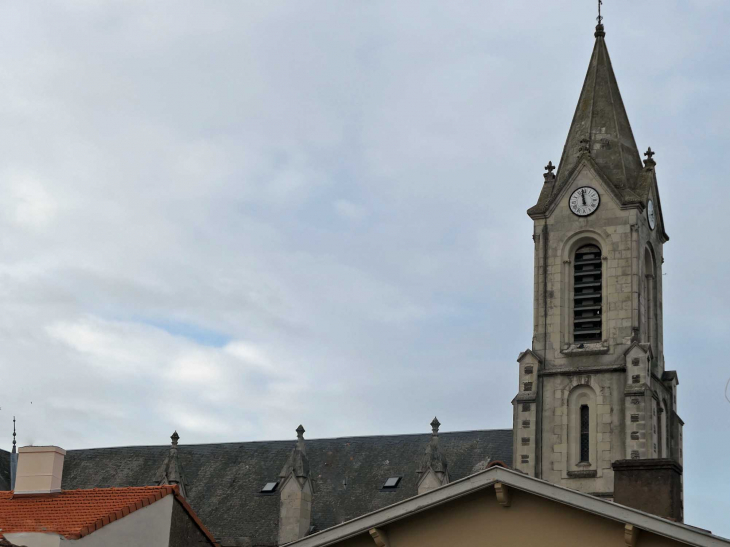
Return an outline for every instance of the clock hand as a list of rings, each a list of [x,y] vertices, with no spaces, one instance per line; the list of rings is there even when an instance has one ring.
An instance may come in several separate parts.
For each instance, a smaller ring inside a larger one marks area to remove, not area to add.
[[[585,197],[585,190],[582,190],[581,193],[582,201],[584,206],[586,206],[587,205]]]

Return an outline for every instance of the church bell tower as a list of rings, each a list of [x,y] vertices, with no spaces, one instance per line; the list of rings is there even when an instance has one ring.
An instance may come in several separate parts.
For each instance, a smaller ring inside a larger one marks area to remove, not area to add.
[[[611,499],[614,495],[614,464],[620,460],[662,460],[682,470],[682,422],[676,411],[677,373],[665,370],[663,337],[662,271],[664,243],[668,242],[657,184],[655,154],[648,148],[643,161],[636,144],[606,46],[604,25],[597,25],[593,53],[557,171],[549,162],[537,203],[527,211],[534,222],[534,328],[531,348],[519,354],[519,391],[513,402],[514,468],[561,486]]]

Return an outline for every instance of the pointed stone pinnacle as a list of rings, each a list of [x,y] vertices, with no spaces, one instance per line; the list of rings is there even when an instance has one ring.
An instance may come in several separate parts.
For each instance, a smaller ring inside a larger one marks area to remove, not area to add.
[[[437,435],[439,430],[440,425],[441,425],[437,417],[436,418],[435,416],[430,425],[431,425],[432,429],[432,433],[433,435]]]
[[[303,433],[304,435],[305,431],[304,427],[300,424],[296,430],[298,439],[299,438],[303,438]]]
[[[172,446],[177,446],[178,444],[179,436],[176,430],[175,430],[171,437],[170,437],[172,441]]]
[[[654,161],[653,159],[653,155],[654,157],[655,153],[649,146],[648,150],[644,154],[647,158],[644,162],[644,163],[646,167],[650,167],[656,165],[655,159]]]
[[[555,166],[553,164],[551,160],[546,167],[545,165],[545,169],[546,171],[544,174],[545,183],[549,183],[554,181],[556,177],[556,175],[552,172],[555,170]]]

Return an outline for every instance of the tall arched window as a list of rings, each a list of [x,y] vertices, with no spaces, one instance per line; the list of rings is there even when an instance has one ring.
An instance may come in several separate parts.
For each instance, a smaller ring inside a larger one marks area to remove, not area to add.
[[[580,406],[580,463],[588,463],[590,459],[590,412],[588,404],[585,404]]]
[[[600,248],[592,243],[581,247],[575,252],[574,269],[574,339],[575,343],[602,341],[602,260]]]
[[[568,471],[579,471],[596,469],[597,463],[596,391],[590,385],[578,385],[571,390],[568,397]]]
[[[643,328],[644,326],[643,340],[650,344],[654,344],[656,337],[656,295],[655,266],[653,257],[648,247],[646,247],[644,255],[644,273],[643,294],[641,299],[643,311]]]
[[[660,408],[659,424],[658,424],[661,431],[660,438],[660,447],[659,458],[665,458],[669,457],[670,449],[669,449],[670,438],[668,425],[669,421],[668,408],[666,399],[664,399],[661,407]]]

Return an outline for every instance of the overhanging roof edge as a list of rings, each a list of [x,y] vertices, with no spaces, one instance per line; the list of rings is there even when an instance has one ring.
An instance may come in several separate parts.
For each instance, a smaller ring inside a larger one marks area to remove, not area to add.
[[[644,512],[546,482],[515,471],[499,467],[493,467],[422,495],[416,496],[352,520],[289,544],[298,547],[324,547],[368,531],[373,528],[385,525],[489,487],[499,482],[523,491],[616,521],[633,525],[645,531],[686,543],[703,547],[730,547],[730,540],[678,523],[673,522]]]

